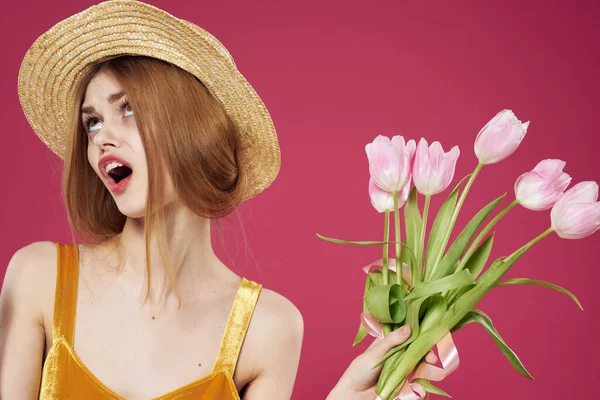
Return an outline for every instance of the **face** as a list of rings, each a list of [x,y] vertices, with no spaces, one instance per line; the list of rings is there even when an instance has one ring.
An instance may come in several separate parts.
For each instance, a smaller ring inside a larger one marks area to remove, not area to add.
[[[139,218],[144,216],[148,187],[148,176],[146,155],[136,123],[133,109],[128,105],[127,94],[123,92],[117,81],[108,74],[101,72],[92,78],[87,87],[81,110],[81,117],[88,140],[87,154],[89,163],[111,194],[121,213],[132,218]],[[172,183],[167,175],[167,201],[172,198]]]

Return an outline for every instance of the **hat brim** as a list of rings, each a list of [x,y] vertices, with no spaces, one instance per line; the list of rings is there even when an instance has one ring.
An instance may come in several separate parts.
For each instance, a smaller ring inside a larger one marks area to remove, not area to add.
[[[76,84],[78,80],[89,66],[106,57],[122,55],[139,55],[152,57],[169,62],[195,75],[220,102],[241,133],[242,147],[241,158],[248,176],[248,190],[244,199],[249,199],[267,188],[274,180],[280,168],[280,151],[276,132],[271,118],[262,100],[236,67],[232,58],[223,45],[211,34],[190,22],[177,18],[159,8],[133,0],[112,0],[93,6],[58,23],[38,38],[27,52],[20,68],[18,79],[18,94],[25,115],[36,134],[55,154],[64,159]]]

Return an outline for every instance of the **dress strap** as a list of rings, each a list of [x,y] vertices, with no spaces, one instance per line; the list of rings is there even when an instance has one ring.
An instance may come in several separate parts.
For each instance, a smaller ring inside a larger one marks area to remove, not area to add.
[[[262,285],[252,281],[242,278],[227,324],[221,343],[213,371],[224,369],[233,377],[239,353],[262,287]]]
[[[57,272],[53,321],[53,340],[55,341],[63,336],[71,346],[73,340],[77,298],[79,275],[79,261],[78,247],[76,244],[70,245],[56,243],[57,247]]]

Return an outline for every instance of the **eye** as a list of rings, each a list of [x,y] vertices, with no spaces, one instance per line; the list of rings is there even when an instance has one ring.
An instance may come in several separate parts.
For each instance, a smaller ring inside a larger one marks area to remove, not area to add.
[[[102,122],[99,118],[88,115],[83,115],[83,124],[87,133],[92,132],[100,130],[102,127]],[[124,99],[121,102],[118,108],[119,112],[124,113],[124,117],[129,117],[134,115],[133,111],[128,101]]]
[[[90,115],[84,115],[83,119],[83,123],[84,127],[87,132],[91,132],[99,130],[101,127],[101,122],[98,118],[89,116]]]
[[[125,114],[125,117],[128,117],[133,115],[133,111],[128,101],[127,100],[123,100],[120,105],[119,107],[119,111],[123,112],[124,110]]]

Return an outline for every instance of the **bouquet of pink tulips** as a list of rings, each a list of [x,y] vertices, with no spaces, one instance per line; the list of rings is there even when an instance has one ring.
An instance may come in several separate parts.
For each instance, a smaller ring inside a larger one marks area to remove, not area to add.
[[[483,227],[486,220],[505,198],[506,193],[493,200],[474,215],[451,245],[447,246],[458,215],[472,184],[483,167],[503,160],[515,151],[526,134],[529,122],[521,123],[510,110],[504,110],[495,116],[478,134],[474,147],[479,162],[474,171],[463,178],[453,189],[437,212],[425,247],[426,229],[431,196],[443,192],[451,184],[459,154],[458,146],[445,154],[439,141],[429,145],[424,138],[416,145],[414,140],[405,141],[402,136],[387,137],[379,136],[366,146],[370,173],[369,192],[372,204],[378,212],[385,213],[383,241],[349,241],[318,236],[330,242],[354,245],[383,245],[383,258],[363,268],[367,274],[361,323],[354,344],[360,343],[368,334],[381,337],[406,324],[413,328],[410,339],[390,351],[375,367],[384,364],[376,389],[377,395],[382,399],[419,400],[431,393],[448,396],[444,391],[433,385],[430,381],[441,381],[458,367],[458,352],[452,340],[452,334],[468,323],[477,322],[489,333],[516,370],[526,377],[533,379],[517,356],[503,340],[486,314],[474,307],[492,288],[503,285],[530,284],[545,286],[570,296],[583,309],[576,297],[569,291],[551,283],[523,278],[499,281],[527,250],[553,232],[566,239],[586,238],[600,228],[600,206],[597,182],[580,182],[565,192],[572,178],[563,171],[565,161],[553,159],[541,160],[533,170],[519,176],[514,185],[516,199],[499,212]],[[484,272],[493,245],[494,233],[487,235],[498,221],[518,204],[532,211],[551,210],[549,228],[509,255],[492,261]],[[389,241],[389,221],[391,211],[394,215],[395,241]],[[406,240],[401,241],[400,208],[404,210]],[[418,206],[417,192],[425,197],[422,213]],[[395,245],[395,258],[388,258],[388,244]],[[442,367],[435,366],[438,359],[432,351],[436,344]]]

